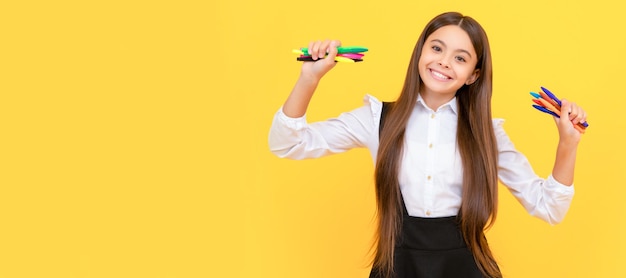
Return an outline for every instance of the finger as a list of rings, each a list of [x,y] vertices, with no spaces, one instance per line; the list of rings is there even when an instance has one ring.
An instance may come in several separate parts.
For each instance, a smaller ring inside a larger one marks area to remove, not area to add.
[[[328,50],[330,43],[330,41],[328,40],[324,40],[323,42],[322,40],[318,49],[318,53],[317,54],[319,58],[325,58],[327,55]]]
[[[585,111],[581,109],[579,109],[579,113],[578,111],[576,117],[574,120],[575,121],[574,123],[576,124],[581,123],[585,123],[587,115]]]
[[[586,122],[587,114],[585,110],[581,107],[577,105],[574,103],[572,103],[572,111],[571,116],[573,116],[572,120],[575,124],[582,123]]]
[[[318,57],[317,53],[319,49],[319,45],[322,43],[319,41],[314,41],[309,43],[308,52],[308,53],[314,61],[318,59]]]
[[[329,42],[328,53],[328,59],[332,61],[334,61],[336,56],[338,53],[338,48],[341,44],[341,42],[337,40],[333,40]]]
[[[586,111],[583,110],[582,116],[580,122],[582,123],[586,123],[587,119],[587,115]]]
[[[568,119],[573,122],[575,120],[579,113],[579,109],[577,105],[573,102],[568,102],[569,104],[569,108],[566,115],[567,115]]]

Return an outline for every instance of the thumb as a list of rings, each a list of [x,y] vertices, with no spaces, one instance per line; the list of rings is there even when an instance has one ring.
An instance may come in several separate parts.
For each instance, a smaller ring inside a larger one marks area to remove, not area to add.
[[[555,117],[555,121],[556,121],[558,125],[563,126],[568,122],[569,122],[569,113],[571,109],[571,104],[565,100],[563,99],[561,102],[561,104],[559,118]]]
[[[561,102],[561,110],[560,108],[561,115],[561,119],[565,119],[567,121],[571,121],[570,116],[570,115],[572,111],[572,103],[565,99],[562,99]]]

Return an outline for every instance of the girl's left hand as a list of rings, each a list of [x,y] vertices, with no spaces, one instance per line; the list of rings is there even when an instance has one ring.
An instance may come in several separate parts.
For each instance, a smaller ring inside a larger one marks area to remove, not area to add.
[[[571,143],[576,144],[581,140],[582,133],[577,130],[574,126],[580,123],[586,122],[587,117],[587,113],[579,106],[574,103],[569,101],[565,99],[561,99],[561,118],[554,117],[559,133],[560,141],[564,143]]]

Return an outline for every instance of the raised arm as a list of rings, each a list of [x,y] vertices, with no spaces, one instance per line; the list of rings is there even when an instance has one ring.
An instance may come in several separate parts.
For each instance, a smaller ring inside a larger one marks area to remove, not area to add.
[[[578,144],[581,138],[582,134],[575,129],[573,125],[586,121],[587,114],[583,109],[572,102],[563,99],[561,108],[562,114],[561,118],[554,118],[559,132],[559,141],[556,153],[556,156],[552,174],[555,180],[565,185],[572,185],[574,180],[574,171]]]
[[[306,112],[309,103],[322,77],[335,66],[336,62],[334,61],[337,54],[337,47],[341,45],[340,41],[334,40],[326,40],[324,41],[318,41],[309,43],[308,47],[308,51],[314,60],[320,59],[314,62],[303,62],[300,76],[286,101],[283,106],[283,113],[289,117],[296,118],[303,116]],[[328,52],[328,57],[321,59],[326,56]]]

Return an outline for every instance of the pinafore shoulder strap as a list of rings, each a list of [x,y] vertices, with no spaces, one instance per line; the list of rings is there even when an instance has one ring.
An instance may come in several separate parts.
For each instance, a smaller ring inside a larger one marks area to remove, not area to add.
[[[385,123],[386,114],[388,113],[392,106],[393,106],[394,102],[383,102],[383,106],[382,107],[380,120],[379,127],[379,139],[380,141],[380,136],[383,129],[383,127]]]

